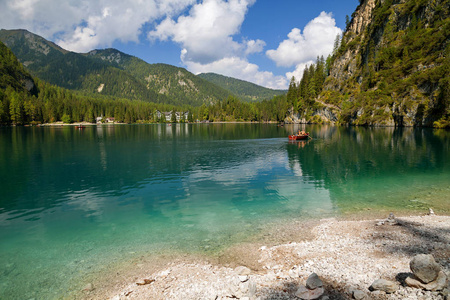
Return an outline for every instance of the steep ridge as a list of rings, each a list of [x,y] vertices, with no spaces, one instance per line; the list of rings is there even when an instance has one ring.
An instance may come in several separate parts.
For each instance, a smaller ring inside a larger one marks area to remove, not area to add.
[[[354,13],[338,47],[331,58],[331,67],[322,92],[318,97],[319,101],[337,106],[339,109],[326,108],[326,119],[323,106],[316,110],[315,114],[329,121],[331,113],[338,122],[343,124],[387,126],[433,126],[444,127],[450,124],[450,110],[449,106],[450,90],[450,43],[450,0],[362,0]]]
[[[32,77],[17,60],[12,51],[0,42],[0,93],[8,88],[10,88],[17,92],[23,92],[27,93],[36,94],[36,86],[33,78]]]

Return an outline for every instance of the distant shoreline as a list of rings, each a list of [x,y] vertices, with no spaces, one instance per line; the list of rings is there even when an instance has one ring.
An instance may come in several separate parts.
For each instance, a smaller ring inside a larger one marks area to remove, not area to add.
[[[147,122],[139,123],[122,123],[118,122],[110,123],[92,123],[82,121],[84,122],[80,122],[68,123],[58,122],[38,124],[32,124],[16,125],[4,126],[7,127],[44,127],[48,126],[49,127],[54,126],[52,127],[75,126],[97,126],[126,125],[154,125],[159,124],[163,125],[194,124],[279,124],[279,122],[273,121],[264,122],[242,121],[217,121],[199,122],[173,123],[169,122],[165,123],[157,123]],[[293,125],[306,125],[304,124],[290,124]],[[316,125],[314,124],[308,124],[311,125]]]

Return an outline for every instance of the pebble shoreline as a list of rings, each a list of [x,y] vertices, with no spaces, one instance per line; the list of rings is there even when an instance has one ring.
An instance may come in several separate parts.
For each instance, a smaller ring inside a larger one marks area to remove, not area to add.
[[[200,260],[168,263],[157,271],[150,273],[143,272],[106,287],[103,282],[90,284],[82,291],[80,299],[112,299],[116,300],[133,299],[241,299],[246,300],[261,299],[302,299],[300,290],[305,291],[305,284],[308,289],[307,279],[315,272],[323,283],[323,293],[317,298],[302,298],[307,299],[448,299],[449,283],[442,291],[428,291],[407,286],[404,280],[411,274],[410,262],[413,257],[419,254],[431,254],[448,278],[450,274],[450,216],[438,216],[433,214],[424,216],[397,217],[391,216],[385,220],[343,221],[332,219],[322,219],[316,226],[307,229],[312,236],[312,240],[296,241],[274,246],[262,246],[257,251],[257,269],[253,264],[245,265],[245,259],[240,261],[242,266],[231,267]],[[388,293],[377,290],[372,291],[368,288],[379,279],[386,280],[395,284],[395,291]]]

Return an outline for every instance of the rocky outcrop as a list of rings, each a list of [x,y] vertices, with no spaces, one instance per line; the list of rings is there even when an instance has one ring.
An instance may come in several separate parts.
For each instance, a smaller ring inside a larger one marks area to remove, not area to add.
[[[446,38],[439,39],[438,35],[430,40],[442,40],[430,49],[418,55],[410,55],[410,51],[419,51],[427,45],[411,47],[417,41],[408,39],[408,33],[416,34],[412,39],[443,30],[438,20],[448,18],[449,9],[448,4],[443,0],[415,2],[411,0],[398,0],[389,2],[381,0],[362,0],[354,13],[341,41],[341,45],[333,55],[330,73],[324,84],[324,90],[316,101],[333,103],[340,102],[339,109],[333,111],[339,123],[355,125],[384,126],[433,126],[433,122],[444,116],[450,110],[448,101],[442,100],[449,96],[444,90],[447,84],[441,80],[445,67],[446,49],[450,35],[445,33]],[[322,121],[332,123],[330,119],[324,116],[324,112],[316,108],[313,114],[320,116]]]
[[[284,122],[287,123],[301,124],[320,123],[334,124],[338,121],[339,115],[339,109],[325,106],[321,108],[310,112],[301,113],[303,114],[290,112],[288,116],[285,118]]]
[[[369,23],[372,18],[372,14],[373,10],[375,7],[376,1],[374,0],[370,0],[366,1],[363,1],[359,7],[357,9],[352,16],[352,18],[348,31],[352,32],[356,34],[363,34],[365,29]]]
[[[330,76],[324,89],[331,89],[341,91],[343,87],[342,84],[356,74],[359,67],[357,59],[360,54],[360,42],[355,43],[355,47],[350,47],[338,57],[334,61],[333,65],[330,71]],[[347,31],[344,36],[343,40],[346,43],[350,43],[356,40],[361,41],[365,38],[365,30],[372,20],[372,14],[377,0],[366,0],[361,3],[353,14],[351,22]]]

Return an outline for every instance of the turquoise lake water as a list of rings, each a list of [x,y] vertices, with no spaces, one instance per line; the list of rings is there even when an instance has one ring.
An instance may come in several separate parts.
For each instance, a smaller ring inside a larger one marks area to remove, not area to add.
[[[66,297],[79,288],[78,281],[108,264],[140,255],[173,251],[214,254],[257,233],[263,224],[288,220],[300,220],[383,212],[425,213],[431,206],[437,214],[450,214],[450,132],[442,130],[403,128],[370,128],[311,126],[285,126],[250,124],[176,124],[170,125],[135,125],[93,126],[80,130],[70,126],[56,127],[0,128],[0,299],[57,299]],[[314,139],[290,143],[286,136],[299,129],[309,131]]]

